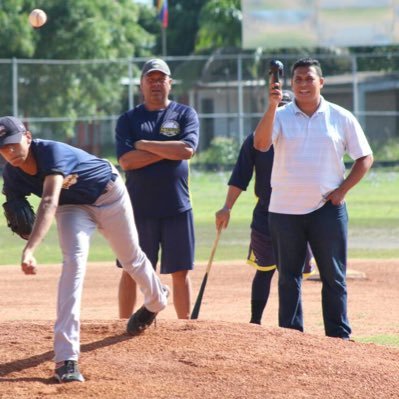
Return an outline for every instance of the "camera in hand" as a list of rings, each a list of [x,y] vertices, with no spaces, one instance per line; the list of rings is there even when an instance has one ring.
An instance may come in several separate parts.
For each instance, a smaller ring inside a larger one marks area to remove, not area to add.
[[[273,76],[273,82],[271,83],[279,83],[280,81],[280,79],[283,75],[284,66],[282,62],[278,60],[272,60],[270,63],[269,74]]]

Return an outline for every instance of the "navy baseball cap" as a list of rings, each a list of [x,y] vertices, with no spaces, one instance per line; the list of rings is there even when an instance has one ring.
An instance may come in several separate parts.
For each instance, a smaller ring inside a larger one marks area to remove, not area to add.
[[[0,117],[0,147],[9,144],[15,144],[20,143],[23,135],[27,130],[24,124],[17,118],[10,116]]]
[[[170,76],[171,72],[169,67],[166,62],[161,59],[157,59],[155,58],[147,61],[143,66],[141,75],[142,77],[153,71],[158,71],[163,73],[166,75]]]

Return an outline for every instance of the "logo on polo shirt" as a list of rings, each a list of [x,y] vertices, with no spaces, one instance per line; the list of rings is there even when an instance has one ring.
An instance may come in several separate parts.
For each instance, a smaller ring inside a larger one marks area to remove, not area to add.
[[[174,120],[168,120],[170,121],[165,121],[162,125],[160,129],[160,134],[164,135],[168,137],[172,137],[178,135],[180,132],[180,126],[178,122]]]
[[[62,188],[64,189],[68,189],[73,185],[77,183],[78,179],[78,174],[73,174],[69,175],[64,178]]]

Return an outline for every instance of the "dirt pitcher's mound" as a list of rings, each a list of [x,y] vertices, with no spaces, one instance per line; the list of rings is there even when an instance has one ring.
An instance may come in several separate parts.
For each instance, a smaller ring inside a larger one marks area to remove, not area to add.
[[[40,265],[38,275],[25,277],[18,266],[0,266],[0,399],[26,399],[60,398],[73,399],[102,398],[173,399],[288,398],[397,399],[399,390],[399,349],[356,342],[346,342],[324,336],[321,307],[321,281],[305,281],[302,287],[306,334],[278,328],[277,274],[273,279],[272,288],[261,326],[249,325],[250,305],[250,291],[254,270],[242,261],[226,263],[216,262],[211,270],[198,321],[177,321],[172,298],[166,309],[159,314],[157,328],[152,327],[142,335],[134,338],[125,335],[126,321],[115,321],[118,315],[117,289],[121,271],[112,262],[88,265],[82,304],[81,369],[87,380],[84,384],[56,385],[51,378],[53,370],[53,326],[55,317],[57,282],[61,269],[59,265]],[[349,268],[366,274],[364,279],[348,279],[349,303],[349,317],[353,330],[353,339],[366,341],[371,337],[396,337],[399,332],[399,260],[350,260]],[[191,274],[193,285],[193,302],[197,294],[206,268],[206,264],[198,264]],[[161,276],[163,281],[171,285],[170,276]]]
[[[267,328],[250,324],[216,321],[181,321],[159,320],[156,327],[152,327],[140,336],[132,337],[125,334],[125,322],[91,321],[82,323],[82,347],[81,368],[86,378],[86,383],[58,384],[52,380],[52,323],[44,321],[34,322],[5,322],[0,327],[0,351],[2,362],[0,369],[0,398],[143,398],[147,399],[176,398],[192,399],[227,398],[368,398],[396,398],[399,391],[399,350],[375,345],[351,342],[276,328]]]

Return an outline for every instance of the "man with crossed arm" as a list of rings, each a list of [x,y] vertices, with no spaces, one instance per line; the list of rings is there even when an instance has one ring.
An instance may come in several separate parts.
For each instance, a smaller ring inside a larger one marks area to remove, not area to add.
[[[173,301],[178,318],[188,319],[190,314],[191,298],[191,284],[188,272],[193,269],[195,240],[192,210],[189,189],[189,169],[188,160],[195,154],[199,137],[199,117],[193,108],[170,100],[169,95],[172,85],[171,73],[168,65],[162,59],[151,59],[143,65],[140,86],[144,102],[133,109],[126,112],[119,117],[116,128],[116,147],[119,164],[126,173],[126,183],[132,203],[141,246],[155,269],[158,262],[160,248],[162,253],[160,268],[161,274],[171,274],[173,287]],[[132,313],[137,296],[131,294],[136,284],[124,270],[121,277],[119,293],[120,317],[127,318]]]

